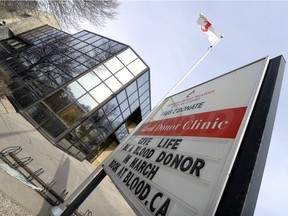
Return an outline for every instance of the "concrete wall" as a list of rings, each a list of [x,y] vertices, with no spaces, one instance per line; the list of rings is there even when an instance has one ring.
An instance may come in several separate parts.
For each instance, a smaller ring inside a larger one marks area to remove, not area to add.
[[[1,98],[0,96],[0,114],[3,113],[16,113],[15,109],[14,108],[9,101],[6,96],[2,96]]]
[[[4,13],[0,12],[0,40],[6,39],[14,35],[18,35],[19,34],[27,31],[47,24],[56,28],[60,29],[60,26],[58,22],[54,16],[45,12],[42,12],[38,11],[36,12],[32,12],[28,14],[10,13]]]

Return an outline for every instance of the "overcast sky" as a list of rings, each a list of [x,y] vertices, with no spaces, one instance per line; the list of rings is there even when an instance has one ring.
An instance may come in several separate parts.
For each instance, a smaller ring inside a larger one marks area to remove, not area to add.
[[[210,21],[219,35],[224,35],[224,39],[215,48],[177,89],[174,93],[184,90],[266,56],[275,57],[282,54],[287,61],[288,57],[288,2],[260,1],[251,2],[247,1],[236,2],[220,1],[133,1],[122,1],[117,19],[108,22],[104,28],[91,28],[87,26],[82,27],[129,45],[137,52],[150,67],[151,71],[152,107],[157,104],[175,84],[175,81],[184,75],[207,50],[210,45],[205,34],[201,33],[200,29],[196,22],[199,12],[203,12]],[[288,105],[288,77],[287,72],[288,64],[286,66],[280,98],[270,147],[261,187],[255,212],[256,216],[287,215],[288,211],[287,195],[288,191],[288,174],[287,170],[288,162],[288,146],[287,129],[288,115],[286,114]]]

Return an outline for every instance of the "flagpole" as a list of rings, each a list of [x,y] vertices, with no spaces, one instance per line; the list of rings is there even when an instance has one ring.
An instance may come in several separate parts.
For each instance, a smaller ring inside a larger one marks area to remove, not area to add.
[[[202,61],[213,49],[224,37],[225,36],[220,36],[218,40],[212,45],[211,45],[203,56],[196,62],[194,66],[190,68],[190,69],[170,90],[160,101],[155,107],[156,107],[162,103],[165,99],[166,98],[181,84],[191,73]]]

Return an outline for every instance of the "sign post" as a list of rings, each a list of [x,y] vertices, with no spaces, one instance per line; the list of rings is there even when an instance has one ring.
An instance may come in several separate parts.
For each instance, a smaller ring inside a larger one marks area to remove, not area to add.
[[[137,214],[146,215],[214,215],[216,211],[220,201],[242,141],[259,93],[269,61],[268,57],[266,57],[222,76],[165,99],[156,111],[123,143],[117,148],[115,153],[104,162],[103,168]]]

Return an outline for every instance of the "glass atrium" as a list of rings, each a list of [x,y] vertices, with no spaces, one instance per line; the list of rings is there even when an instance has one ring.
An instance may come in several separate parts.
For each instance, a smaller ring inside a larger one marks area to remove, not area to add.
[[[86,159],[91,161],[113,142],[119,143],[129,134],[129,125],[137,124],[151,111],[150,98],[150,75],[149,68],[143,61],[129,46],[85,30],[72,35],[46,25],[41,27],[21,34],[13,38],[15,46],[11,43],[11,39],[0,41],[0,52],[4,53],[0,59],[0,65],[12,79],[10,87],[13,91],[13,95],[10,99],[22,115],[28,120],[48,139],[56,146],[80,160]]]

